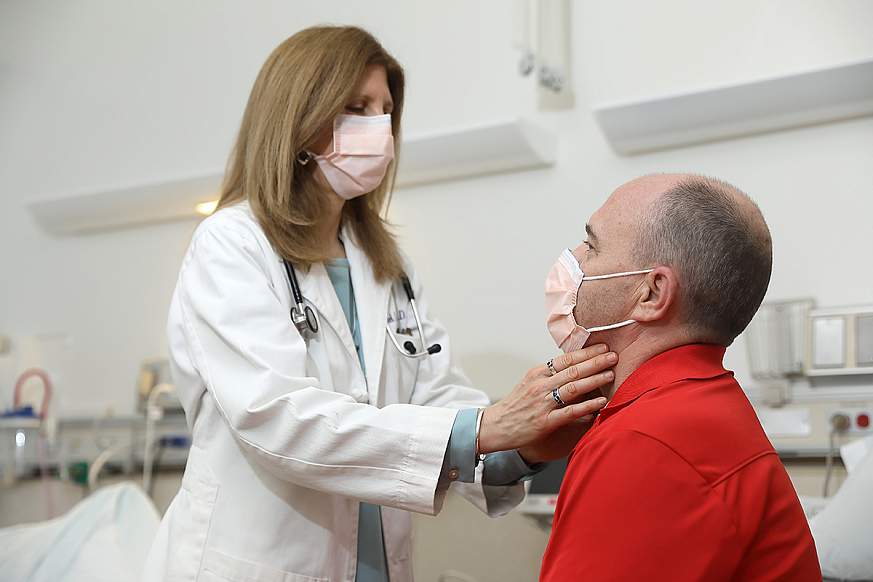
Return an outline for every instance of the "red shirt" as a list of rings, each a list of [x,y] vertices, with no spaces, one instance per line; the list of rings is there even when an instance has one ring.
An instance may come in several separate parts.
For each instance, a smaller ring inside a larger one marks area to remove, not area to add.
[[[551,537],[543,561],[540,582],[631,580],[698,581],[751,580],[822,581],[813,539],[793,486],[740,386],[723,366],[724,347],[695,343],[670,350],[645,362],[620,387],[571,456],[558,499]]]

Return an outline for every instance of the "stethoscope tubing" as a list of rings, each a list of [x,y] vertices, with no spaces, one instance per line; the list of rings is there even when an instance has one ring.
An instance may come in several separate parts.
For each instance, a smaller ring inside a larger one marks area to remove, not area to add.
[[[291,289],[294,306],[291,311],[292,321],[304,338],[315,336],[319,330],[318,320],[310,306],[306,305],[299,284],[294,267],[287,260],[283,260],[284,265]],[[438,343],[426,349],[423,328],[411,284],[409,278],[403,273],[400,280],[408,299],[412,310],[421,347],[421,352],[416,351],[414,346],[411,342],[407,342],[402,347],[389,324],[386,323],[386,332],[396,350],[405,357],[412,359],[426,358],[442,350]],[[404,349],[407,343],[411,348]]]
[[[291,310],[290,315],[295,326],[304,337],[317,334],[319,330],[319,325],[317,317],[311,307],[305,304],[303,296],[299,286],[295,270],[291,264],[284,259],[283,262],[290,284],[295,305]]]

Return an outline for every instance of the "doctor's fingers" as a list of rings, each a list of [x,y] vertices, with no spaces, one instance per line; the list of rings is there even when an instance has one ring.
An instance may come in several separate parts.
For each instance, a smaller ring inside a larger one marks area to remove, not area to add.
[[[577,364],[584,362],[607,352],[608,348],[606,344],[595,344],[579,350],[576,350],[557,356],[551,360],[555,372],[558,374]],[[544,377],[552,377],[553,375],[547,364],[534,369],[539,373],[537,375]]]
[[[606,405],[606,399],[601,397],[576,404],[572,404],[562,408],[555,409],[548,413],[546,420],[547,430],[552,431],[569,424],[580,420],[598,411]]]
[[[551,377],[547,378],[545,384],[549,390],[563,386],[567,384],[589,378],[603,371],[613,367],[618,362],[618,355],[613,352],[607,352],[590,358],[586,360],[571,366]]]
[[[557,388],[558,395],[564,403],[568,404],[576,402],[586,397],[589,393],[610,383],[614,380],[614,373],[611,369],[601,372],[580,380],[573,381]],[[551,393],[547,393],[546,397],[553,400]]]

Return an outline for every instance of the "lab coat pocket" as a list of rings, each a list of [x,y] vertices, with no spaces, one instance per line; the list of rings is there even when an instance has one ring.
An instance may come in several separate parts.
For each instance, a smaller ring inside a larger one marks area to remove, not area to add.
[[[218,491],[218,486],[213,474],[206,461],[204,452],[199,447],[191,446],[189,456],[179,492],[173,503],[173,518],[169,530],[171,554],[168,564],[167,580],[196,580],[201,563],[209,531],[209,527]]]
[[[393,345],[386,345],[385,352],[385,365],[383,369],[383,382],[384,404],[403,403],[410,403],[417,379],[420,360],[405,357],[398,352]],[[398,334],[397,339],[401,342],[405,341],[405,336]]]
[[[330,582],[329,578],[313,577],[280,570],[266,565],[239,559],[219,551],[210,549],[206,554],[204,561],[203,572],[199,582]]]

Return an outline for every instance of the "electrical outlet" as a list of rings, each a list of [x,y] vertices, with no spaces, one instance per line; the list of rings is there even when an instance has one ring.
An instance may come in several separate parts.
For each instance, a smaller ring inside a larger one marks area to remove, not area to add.
[[[873,435],[873,407],[862,407],[841,407],[833,409],[828,416],[830,421],[839,415],[844,415],[849,418],[848,429],[844,434],[863,435]]]

